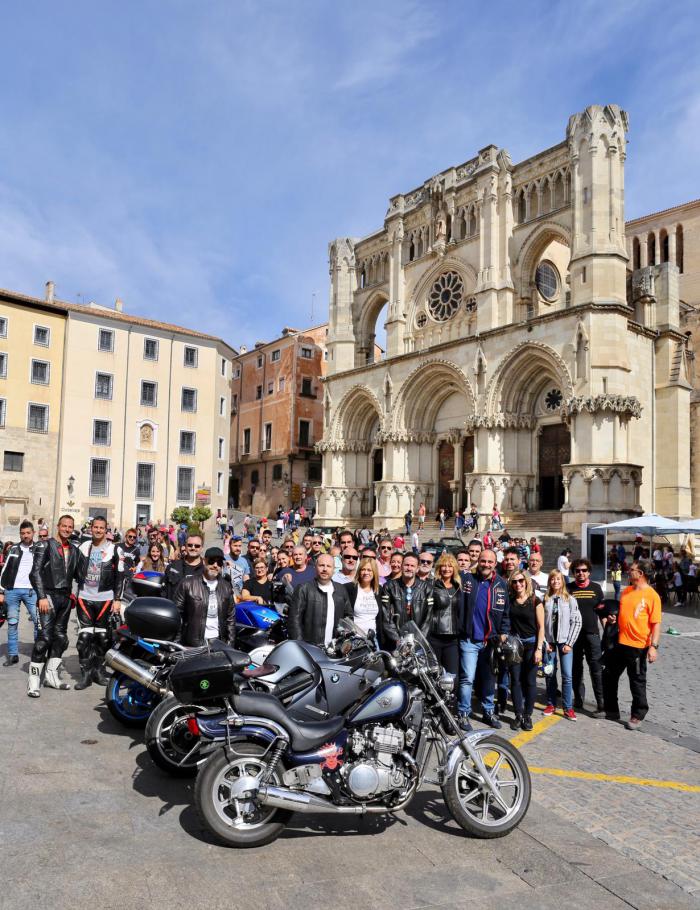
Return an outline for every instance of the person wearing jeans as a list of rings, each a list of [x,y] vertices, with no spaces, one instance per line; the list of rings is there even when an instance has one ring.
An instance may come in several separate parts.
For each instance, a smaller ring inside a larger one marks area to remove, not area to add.
[[[542,646],[544,638],[544,613],[541,601],[534,595],[531,579],[527,572],[516,569],[510,576],[508,582],[511,632],[522,641],[523,651],[521,662],[512,664],[510,669],[511,679],[511,693],[514,710],[514,719],[511,723],[511,730],[521,728],[527,732],[533,729],[532,716],[537,690],[537,669],[542,660]]]
[[[22,602],[24,604],[34,625],[34,639],[36,639],[36,594],[31,585],[29,577],[33,562],[34,542],[34,525],[26,519],[20,526],[20,543],[14,545],[9,549],[0,577],[0,605],[4,602],[7,614],[8,636],[8,649],[4,666],[11,666],[19,662],[19,622]]]
[[[561,687],[564,716],[571,721],[577,720],[573,705],[573,648],[581,630],[582,620],[577,601],[568,593],[563,574],[556,569],[549,573],[546,596],[544,600],[545,646],[547,653],[551,655],[553,667],[551,675],[546,676],[547,704],[543,712],[545,716],[553,715],[557,704],[557,657],[561,667]]]

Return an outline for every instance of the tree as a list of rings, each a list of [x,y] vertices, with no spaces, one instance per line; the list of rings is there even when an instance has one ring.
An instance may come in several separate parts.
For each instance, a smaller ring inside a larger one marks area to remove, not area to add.
[[[189,524],[192,518],[191,509],[186,506],[178,506],[171,512],[171,520],[177,524]]]
[[[212,516],[212,512],[210,508],[206,506],[194,506],[191,511],[191,521],[195,522],[200,526]]]

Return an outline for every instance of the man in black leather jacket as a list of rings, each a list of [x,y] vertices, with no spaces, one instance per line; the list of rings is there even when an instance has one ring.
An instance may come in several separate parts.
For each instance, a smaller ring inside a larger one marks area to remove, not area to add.
[[[235,642],[235,624],[236,614],[234,593],[230,581],[222,576],[224,557],[223,551],[219,548],[213,547],[205,552],[203,572],[187,576],[178,586],[175,592],[174,601],[181,615],[182,621],[180,640],[183,645],[194,647],[204,645],[207,640],[217,639],[232,646]]]
[[[45,666],[45,686],[63,690],[71,689],[69,685],[60,679],[61,658],[68,644],[67,629],[71,606],[71,590],[78,563],[78,550],[70,541],[75,525],[72,517],[65,515],[58,519],[56,537],[45,541],[38,541],[35,546],[30,582],[37,595],[39,631],[31,657],[27,695],[35,698],[40,696],[41,678]]]
[[[185,545],[185,558],[172,561],[165,570],[163,595],[167,598],[173,600],[177,588],[183,579],[191,575],[201,575],[204,570],[204,564],[201,555],[203,543],[202,535],[198,533],[188,533]]]
[[[345,585],[332,581],[334,570],[334,558],[327,554],[322,554],[317,557],[315,564],[316,576],[314,580],[304,583],[295,588],[288,614],[288,638],[301,640],[311,644],[323,646],[334,638],[338,622],[345,617],[353,618],[353,608]]]
[[[77,646],[81,670],[81,680],[74,686],[78,690],[86,688],[94,681],[100,685],[107,685],[108,679],[102,668],[102,662],[110,641],[109,623],[111,614],[119,614],[125,579],[124,572],[119,570],[120,560],[117,548],[113,542],[106,539],[107,523],[105,516],[95,516],[91,524],[91,540],[80,543],[78,567],[76,576],[79,586],[76,612],[79,626]]]
[[[404,555],[401,578],[387,581],[381,591],[382,607],[382,640],[386,649],[392,651],[401,636],[401,628],[410,620],[414,621],[424,636],[428,637],[432,620],[433,600],[433,585],[431,581],[421,581],[416,576],[418,565],[418,557],[412,553]]]

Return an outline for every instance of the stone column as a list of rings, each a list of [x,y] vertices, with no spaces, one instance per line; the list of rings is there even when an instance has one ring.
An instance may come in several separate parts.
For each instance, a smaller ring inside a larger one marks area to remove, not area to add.
[[[669,229],[668,238],[669,262],[675,266],[676,264],[676,256],[677,252],[676,243],[676,225]]]
[[[461,506],[461,495],[464,481],[462,472],[463,454],[464,440],[460,436],[457,441],[453,443],[454,457],[454,465],[453,476],[455,487],[453,494],[453,512],[456,512]]]

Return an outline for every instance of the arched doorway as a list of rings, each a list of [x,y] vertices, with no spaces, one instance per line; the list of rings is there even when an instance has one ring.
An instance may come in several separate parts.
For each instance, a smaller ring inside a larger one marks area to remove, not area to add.
[[[383,481],[383,448],[378,448],[373,452],[372,459],[372,486],[371,509],[371,514],[377,513],[377,483]]]
[[[539,441],[538,472],[539,506],[540,510],[559,510],[565,502],[562,465],[569,462],[571,451],[571,442],[570,431],[564,423],[543,425]]]

